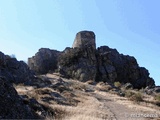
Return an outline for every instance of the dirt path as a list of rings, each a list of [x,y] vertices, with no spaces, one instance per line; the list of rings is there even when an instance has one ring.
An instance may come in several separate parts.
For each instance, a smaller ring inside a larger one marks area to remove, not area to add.
[[[115,118],[115,120],[151,120],[149,119],[156,120],[160,120],[160,113],[159,109],[151,108],[147,106],[136,104],[138,103],[132,103],[134,102],[130,101],[126,98],[122,97],[112,94],[105,92],[96,91],[96,92],[90,94],[93,96],[103,103],[104,105],[103,107],[108,109],[114,114]]]
[[[109,110],[114,116],[113,116],[109,119],[118,120],[132,120],[136,119],[137,120],[137,119],[142,120],[147,120],[145,119],[149,120],[146,118],[140,117],[138,118],[137,116],[137,118],[133,116],[133,117],[131,116],[138,113],[145,114],[142,111],[129,108],[126,106],[115,101],[117,99],[113,97],[112,97],[108,94],[105,95],[107,96],[104,96],[98,93],[93,93],[92,95],[96,98],[101,102],[103,103],[103,106],[102,106],[105,112],[106,108],[108,112],[108,108]]]
[[[104,117],[102,114],[102,119],[113,120],[150,120],[150,119],[154,120],[158,120],[160,117],[160,111],[156,109],[147,107],[148,106],[144,106],[136,104],[134,104],[131,100],[130,102],[127,98],[123,97],[106,92],[96,91],[95,89],[95,85],[89,85],[88,83],[87,89],[91,89],[87,91],[95,91],[93,92],[87,92],[87,95],[85,91],[81,91],[82,93],[86,98],[89,97],[89,102],[83,101],[81,105],[81,106],[85,106],[87,103],[87,106],[88,108],[94,104],[96,107],[90,109],[95,109],[100,111],[103,113],[107,113],[108,115],[108,117]],[[80,82],[79,82],[79,84],[85,84]],[[96,98],[98,101],[97,103],[95,100]]]

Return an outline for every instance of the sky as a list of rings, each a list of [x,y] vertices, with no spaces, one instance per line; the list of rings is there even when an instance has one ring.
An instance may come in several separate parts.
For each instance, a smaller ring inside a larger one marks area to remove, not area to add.
[[[97,47],[101,46],[106,45],[112,48],[116,48],[120,53],[127,55],[134,56],[137,60],[139,66],[144,67],[148,69],[151,77],[156,81],[156,85],[160,85],[160,41],[160,6],[159,8],[160,2],[159,0],[0,0],[0,51],[6,54],[10,55],[14,54],[18,60],[23,60],[27,62],[28,57],[32,56],[41,48],[46,48],[55,49],[61,51],[65,49],[65,47],[72,47],[75,36],[77,32],[84,30],[94,31],[96,35],[96,43]]]

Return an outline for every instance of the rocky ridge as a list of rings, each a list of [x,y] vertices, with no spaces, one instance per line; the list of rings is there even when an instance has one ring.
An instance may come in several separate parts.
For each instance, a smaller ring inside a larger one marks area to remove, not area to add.
[[[90,31],[82,31],[78,33],[77,33],[76,37],[72,46],[72,48],[67,47],[64,51],[60,52],[59,51],[51,50],[47,48],[40,49],[38,53],[34,56],[33,57],[28,59],[28,64],[31,70],[34,70],[36,73],[41,74],[47,73],[49,71],[57,71],[61,73],[64,77],[70,78],[77,79],[81,81],[88,81],[88,80],[109,82],[113,83],[116,81],[118,81],[125,84],[126,83],[130,83],[132,84],[134,88],[139,88],[152,87],[156,86],[153,79],[149,77],[149,73],[147,69],[143,67],[139,67],[137,61],[134,57],[127,55],[120,54],[116,49],[109,48],[108,46],[103,46],[96,48],[95,36],[94,32]]]
[[[12,83],[16,83],[15,84],[21,83],[30,84],[29,82],[34,78],[34,72],[30,70],[27,64],[23,61],[17,61],[17,59],[4,54],[5,53],[0,52],[0,76],[6,76],[4,77]]]

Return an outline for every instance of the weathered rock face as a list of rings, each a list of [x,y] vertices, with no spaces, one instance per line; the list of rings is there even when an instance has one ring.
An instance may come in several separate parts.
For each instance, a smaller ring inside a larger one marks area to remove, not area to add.
[[[72,46],[74,48],[78,47],[79,48],[87,47],[88,46],[92,46],[92,48],[96,49],[95,39],[95,35],[94,32],[90,31],[82,31],[78,33],[77,33],[76,37]]]
[[[29,108],[31,107],[26,106],[23,102],[22,100],[18,95],[16,91],[9,81],[10,80],[5,79],[4,77],[0,77],[0,102],[1,100],[0,105],[0,119],[34,119],[38,118],[36,114],[34,114],[34,112]]]
[[[96,74],[96,67],[97,63],[95,54],[95,50],[94,47],[90,46],[91,47],[75,48],[68,48],[65,50],[64,51],[61,56],[60,55],[58,66],[59,64],[59,69],[60,73],[68,77],[69,77],[80,80],[80,81],[95,80]]]
[[[34,76],[34,73],[30,70],[26,63],[25,63],[22,61],[17,61],[16,58],[11,58],[10,56],[6,55],[4,55],[1,51],[0,53],[0,119],[41,119],[45,117],[43,116],[41,116],[35,113],[41,108],[42,108],[44,112],[43,106],[44,108],[44,106],[40,104],[34,104],[36,103],[32,101],[33,99],[28,98],[27,101],[21,96],[19,96],[17,92],[13,86],[12,83],[17,83],[15,84],[22,83],[27,85],[31,85],[38,86],[37,83],[39,81],[38,77],[37,80]]]
[[[28,64],[30,68],[31,69],[35,71],[36,73],[40,74],[44,74],[50,71],[54,71],[57,67],[57,61],[58,57],[60,54],[60,52],[55,50],[51,50],[47,48],[42,48],[38,50],[40,51],[36,53],[34,57],[33,55],[33,57],[28,59]]]
[[[14,58],[9,57],[11,56],[5,55],[1,52],[0,53],[0,76],[5,76],[5,79],[6,77],[9,81],[10,79],[10,82],[17,83],[27,83],[32,80],[33,77],[34,79],[34,74],[29,68],[25,62],[21,61],[17,61],[17,60],[18,59]]]
[[[135,58],[127,55],[119,54],[117,50],[116,49],[112,49],[107,46],[102,46],[97,49],[97,67],[98,65],[97,74],[97,81],[101,80],[106,81],[112,82],[119,81],[123,83],[130,83],[132,84],[134,88],[140,88],[148,86],[154,86],[154,81],[153,79],[149,77],[149,73],[148,72],[145,68],[139,67],[139,66]]]

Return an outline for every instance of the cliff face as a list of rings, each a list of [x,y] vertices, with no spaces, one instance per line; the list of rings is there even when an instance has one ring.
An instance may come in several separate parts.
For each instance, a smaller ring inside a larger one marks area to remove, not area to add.
[[[95,80],[97,72],[97,66],[96,53],[95,55],[96,51],[91,45],[90,47],[76,48],[69,48],[63,52],[59,58],[58,64],[59,66],[59,72],[63,75],[67,77],[69,77],[80,80],[80,81]]]
[[[149,77],[149,73],[148,70],[142,67],[139,67],[139,66],[135,58],[131,56],[121,54],[120,55],[116,49],[112,49],[107,46],[102,46],[97,49],[97,73],[97,79],[99,80],[115,82],[115,81],[119,81],[123,83],[130,83],[136,88],[140,88],[148,86],[154,86],[154,81],[153,79]]]
[[[49,54],[52,50],[47,49],[43,50],[49,52],[40,52],[41,50],[34,56],[33,57],[29,59],[28,63],[31,69],[36,71],[38,73],[47,73],[47,71],[52,70],[58,69],[60,73],[66,77],[77,79],[81,81],[85,81],[90,80],[99,81],[112,82],[119,81],[122,83],[131,83],[134,87],[135,88],[140,88],[148,86],[150,87],[155,85],[153,79],[149,77],[149,73],[147,69],[140,67],[139,66],[135,58],[131,56],[120,54],[119,53],[116,49],[112,49],[107,46],[102,46],[96,49],[95,36],[95,34],[91,31],[82,31],[78,33],[77,34],[73,44],[72,48],[66,48],[63,52],[53,51],[49,58]],[[33,64],[34,62],[34,66],[33,68]]]
[[[11,58],[10,56],[6,55],[5,55],[1,52],[0,53],[0,102],[0,119],[34,119],[38,118],[38,117],[31,108],[24,103],[22,99],[18,94],[14,87],[13,87],[12,83],[20,83],[29,84],[34,76],[33,72],[31,71],[30,70],[26,63],[25,63],[22,61],[17,61],[16,58]]]
[[[0,53],[0,76],[5,76],[6,79],[10,80],[10,82],[19,83],[27,83],[34,77],[34,73],[31,71],[26,63],[22,61],[18,61],[16,60],[18,59],[14,58],[9,57],[11,56],[5,55],[1,52]]]
[[[33,57],[28,59],[28,63],[29,67],[37,73],[39,73],[43,74],[53,70],[57,69],[57,59],[60,54],[60,52],[55,50],[51,50],[47,48],[42,48],[38,50],[40,51],[36,53],[34,57],[33,55]]]

